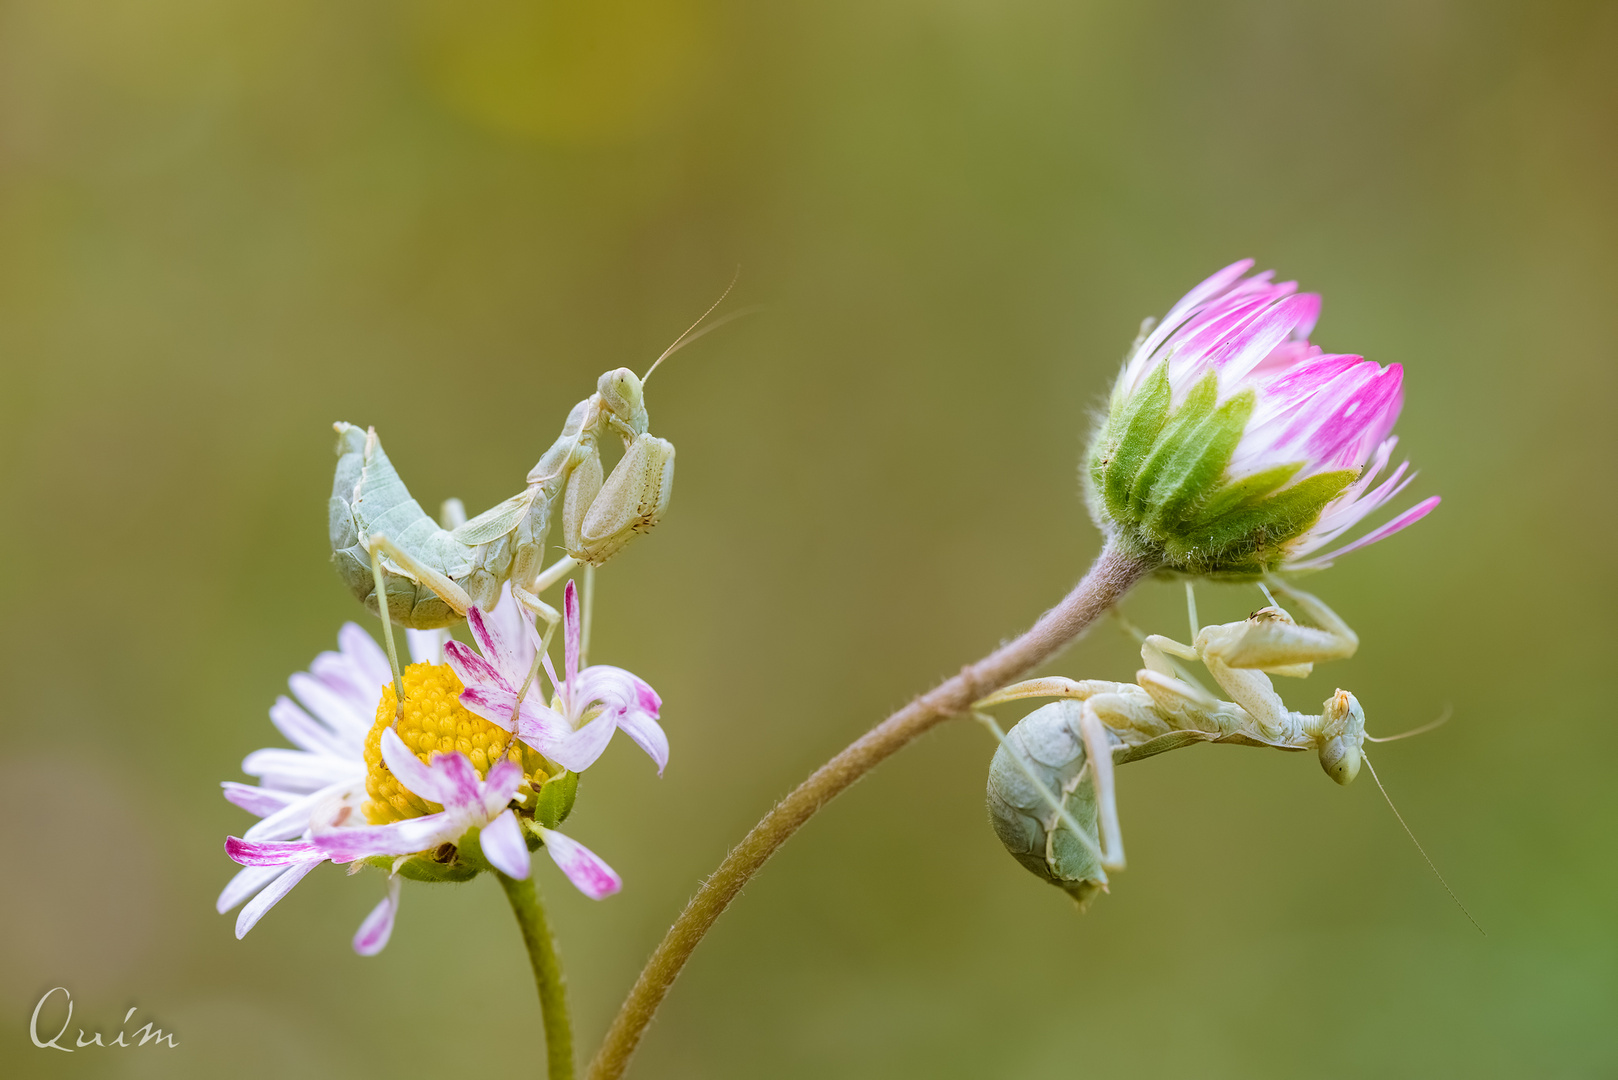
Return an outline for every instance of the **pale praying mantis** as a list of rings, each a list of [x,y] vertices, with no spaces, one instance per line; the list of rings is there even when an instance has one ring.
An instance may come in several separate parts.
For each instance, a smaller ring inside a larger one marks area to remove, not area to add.
[[[1044,677],[1014,684],[976,703],[974,713],[1001,741],[990,768],[987,793],[991,824],[1011,855],[1038,876],[1064,889],[1082,905],[1107,886],[1107,872],[1124,869],[1125,858],[1115,799],[1114,766],[1204,741],[1317,753],[1323,770],[1338,784],[1350,784],[1366,759],[1363,743],[1389,741],[1426,731],[1440,722],[1384,739],[1366,735],[1364,711],[1352,693],[1338,688],[1317,716],[1289,711],[1270,681],[1270,675],[1306,676],[1317,662],[1352,657],[1359,640],[1347,624],[1318,598],[1273,579],[1270,584],[1314,624],[1302,626],[1265,591],[1271,603],[1240,622],[1198,628],[1189,584],[1193,643],[1189,646],[1160,635],[1142,635],[1143,665],[1134,683]],[[1045,697],[1057,698],[1004,733],[982,709],[1011,701]],[[1219,700],[1196,683],[1175,659],[1199,661],[1231,700]]]
[[[462,620],[470,607],[493,610],[507,582],[514,600],[546,623],[541,653],[562,615],[539,596],[581,563],[586,567],[584,638],[588,640],[591,571],[661,520],[671,497],[675,449],[670,441],[650,434],[643,387],[662,360],[714,329],[755,309],[738,310],[696,331],[729,293],[730,288],[640,376],[622,366],[600,375],[595,392],[572,407],[557,439],[528,473],[526,489],[468,521],[458,498],[444,502],[441,522],[433,520],[410,494],[382,448],[376,431],[336,422],[338,459],[329,506],[329,532],[334,565],[355,596],[383,620],[385,640],[402,708],[403,694],[392,634],[394,621],[416,630],[440,629]],[[560,506],[564,556],[548,567],[543,566],[545,547],[556,507]],[[599,443],[614,434],[623,441],[623,456],[605,478]]]
[[[378,592],[386,596],[387,619],[414,629],[437,629],[459,621],[470,607],[493,609],[507,580],[516,601],[553,626],[561,616],[538,595],[579,563],[600,566],[636,535],[655,527],[670,503],[675,451],[671,442],[650,434],[642,380],[625,367],[601,375],[596,392],[572,407],[561,434],[527,476],[527,489],[466,522],[453,499],[440,526],[412,498],[383,450],[376,432],[338,422],[338,460],[329,507],[331,544],[337,572],[366,606],[380,614]],[[556,506],[560,505],[565,556],[548,568],[541,565]],[[625,453],[604,481],[599,442],[612,433],[622,438]]]
[[[598,568],[636,536],[660,522],[671,496],[675,449],[670,441],[650,434],[643,386],[664,359],[714,329],[755,309],[742,309],[694,332],[729,293],[730,288],[640,376],[622,366],[600,375],[595,393],[573,406],[558,438],[526,476],[527,489],[467,521],[458,499],[445,501],[441,523],[433,521],[409,493],[382,448],[376,431],[336,422],[338,459],[329,506],[329,531],[334,565],[355,596],[386,621],[422,631],[458,623],[470,606],[491,610],[508,580],[518,602],[553,629],[561,615],[539,595],[579,564]],[[558,505],[566,556],[544,568],[544,546]],[[614,433],[623,441],[623,456],[605,478],[599,443]]]

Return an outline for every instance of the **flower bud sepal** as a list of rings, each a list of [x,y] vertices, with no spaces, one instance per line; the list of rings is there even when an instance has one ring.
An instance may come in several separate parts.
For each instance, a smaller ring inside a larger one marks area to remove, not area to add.
[[[407,880],[428,883],[462,883],[472,880],[484,869],[481,858],[475,862],[465,857],[466,838],[459,844],[444,844],[430,851],[407,857],[399,857],[382,855],[366,857],[351,864],[351,873],[360,866],[369,865]]]
[[[579,774],[571,771],[560,771],[547,779],[532,797],[532,819],[534,823],[545,828],[557,828],[570,815],[576,799]]]
[[[1279,567],[1286,554],[1285,546],[1315,524],[1325,506],[1359,476],[1358,468],[1319,472],[1292,483],[1306,462],[1284,463],[1235,480],[1225,475],[1257,402],[1253,389],[1243,389],[1220,403],[1218,376],[1212,370],[1194,383],[1183,401],[1173,406],[1166,359],[1130,392],[1119,382],[1106,419],[1091,441],[1085,474],[1088,503],[1098,526],[1138,558],[1154,562],[1167,570],[1213,577],[1253,579]]]

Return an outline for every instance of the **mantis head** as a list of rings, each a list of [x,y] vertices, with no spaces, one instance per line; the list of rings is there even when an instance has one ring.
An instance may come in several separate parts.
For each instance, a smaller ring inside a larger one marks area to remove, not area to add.
[[[603,374],[598,381],[598,392],[606,409],[637,435],[646,431],[649,420],[644,403],[643,380],[628,368],[620,367]]]
[[[1338,784],[1347,785],[1356,778],[1362,762],[1362,749],[1365,736],[1365,717],[1362,707],[1351,693],[1338,689],[1334,695],[1324,703],[1319,748],[1320,762],[1325,772]]]

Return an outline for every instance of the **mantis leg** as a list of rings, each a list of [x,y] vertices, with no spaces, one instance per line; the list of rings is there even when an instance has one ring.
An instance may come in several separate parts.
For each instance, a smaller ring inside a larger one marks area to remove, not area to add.
[[[551,566],[542,571],[534,580],[530,591],[535,594],[543,593],[563,578],[579,564],[571,556],[564,556]]]
[[[1169,730],[1192,730],[1225,734],[1238,730],[1249,720],[1243,709],[1210,696],[1201,688],[1169,675],[1150,670],[1137,672],[1137,684],[1150,698],[1153,704],[1150,716]],[[1104,711],[1104,719],[1115,729],[1119,728],[1121,719],[1108,716]],[[1147,730],[1138,719],[1134,725],[1138,730]]]
[[[546,652],[556,627],[562,620],[562,615],[557,609],[540,599],[538,595],[527,587],[520,584],[514,579],[511,585],[512,596],[521,605],[547,624],[542,637],[540,652]]]
[[[1205,653],[1203,659],[1212,677],[1231,699],[1251,716],[1265,740],[1275,740],[1283,737],[1288,731],[1289,710],[1264,671],[1231,667],[1218,655]]]
[[[1293,586],[1278,578],[1272,578],[1267,581],[1274,590],[1294,603],[1308,618],[1321,633],[1327,635],[1334,650],[1330,655],[1321,655],[1318,659],[1345,659],[1351,657],[1357,649],[1358,636],[1340,616],[1317,597]]]
[[[380,559],[377,547],[372,547],[370,554],[376,597],[378,601],[378,609],[383,624],[385,644],[396,693],[396,720],[402,716],[404,696],[401,673],[391,622]]]
[[[1044,697],[1065,698],[1084,700],[1097,694],[1127,690],[1129,685],[1101,680],[1075,680],[1062,677],[1048,677],[1016,683],[992,694],[973,705],[974,710],[1023,699]]]
[[[1283,609],[1265,608],[1244,622],[1206,628],[1196,642],[1204,658],[1215,657],[1231,668],[1256,669],[1274,674],[1303,675],[1308,673],[1313,663],[1351,657],[1357,649],[1358,637],[1340,617],[1316,597],[1274,580],[1270,586],[1293,602],[1316,626],[1299,625]]]
[[[556,626],[562,621],[562,615],[552,606],[540,599],[538,594],[562,578],[575,564],[571,558],[564,557],[548,568],[542,569],[543,547],[540,541],[518,545],[511,568],[510,585],[513,598],[526,609],[545,622],[540,651],[547,651]]]
[[[429,588],[458,614],[463,617],[472,605],[472,600],[462,587],[440,571],[428,566],[395,544],[386,535],[372,534],[369,545],[374,560],[378,553],[384,555],[417,581]],[[378,592],[379,605],[385,602],[385,594]]]
[[[1198,661],[1203,658],[1196,648],[1178,642],[1165,636],[1156,634],[1146,636],[1141,641],[1141,651],[1142,661],[1148,670],[1167,676],[1179,678],[1181,674],[1179,667],[1169,657]]]
[[[1126,864],[1116,804],[1113,774],[1112,748],[1106,727],[1097,711],[1095,700],[1086,700],[1080,720],[1080,731],[1086,750],[1088,768],[1092,771],[1097,799],[1099,829],[1102,842],[1101,861],[1103,868],[1109,871],[1122,871]]]

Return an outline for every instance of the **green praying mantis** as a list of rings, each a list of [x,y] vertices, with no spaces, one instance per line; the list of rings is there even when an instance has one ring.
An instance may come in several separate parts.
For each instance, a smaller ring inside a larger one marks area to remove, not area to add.
[[[381,614],[378,589],[386,596],[387,619],[414,629],[434,629],[457,623],[471,606],[491,610],[508,580],[515,600],[553,627],[561,615],[539,595],[579,563],[597,567],[662,518],[671,496],[675,453],[671,442],[650,434],[643,379],[625,367],[602,374],[596,392],[573,406],[558,438],[528,473],[525,490],[467,521],[452,499],[442,525],[426,514],[410,494],[382,448],[375,430],[338,422],[338,460],[329,507],[330,536],[334,565],[353,593],[372,611]],[[543,565],[544,547],[558,506],[566,556],[548,568]],[[623,440],[624,454],[605,479],[599,444],[614,434]]]
[[[1014,684],[976,703],[974,713],[1002,742],[991,763],[987,793],[991,824],[1008,851],[1031,872],[1068,892],[1082,906],[1107,887],[1108,873],[1124,869],[1125,857],[1115,797],[1114,767],[1203,741],[1316,753],[1324,772],[1340,785],[1352,783],[1363,764],[1370,767],[1363,743],[1390,741],[1427,731],[1448,719],[1381,740],[1366,733],[1364,711],[1353,694],[1338,688],[1316,715],[1290,711],[1272,685],[1271,675],[1306,677],[1317,662],[1352,657],[1359,638],[1340,617],[1316,597],[1274,579],[1268,583],[1313,624],[1301,624],[1266,591],[1271,603],[1243,621],[1197,628],[1192,607],[1193,645],[1158,635],[1141,636],[1142,667],[1133,683],[1047,677]],[[982,710],[1004,703],[1033,698],[1058,699],[1028,715],[1007,734]],[[1199,661],[1230,700],[1222,700],[1201,687],[1176,660]]]
[[[755,309],[737,310],[697,331],[729,293],[730,288],[640,376],[623,366],[601,374],[595,392],[572,407],[558,437],[526,476],[526,489],[467,521],[458,499],[445,502],[441,522],[430,517],[410,494],[382,447],[375,429],[336,422],[338,458],[329,505],[329,537],[336,571],[360,601],[383,619],[390,642],[392,622],[419,630],[439,629],[460,621],[471,606],[492,610],[507,582],[516,601],[546,623],[545,642],[562,616],[539,596],[576,566],[600,567],[635,536],[653,529],[667,509],[672,491],[675,449],[671,442],[650,433],[643,386],[664,359],[714,329]],[[546,568],[543,563],[546,540],[559,507],[565,556]],[[605,476],[600,444],[615,435],[623,442],[623,456]]]

